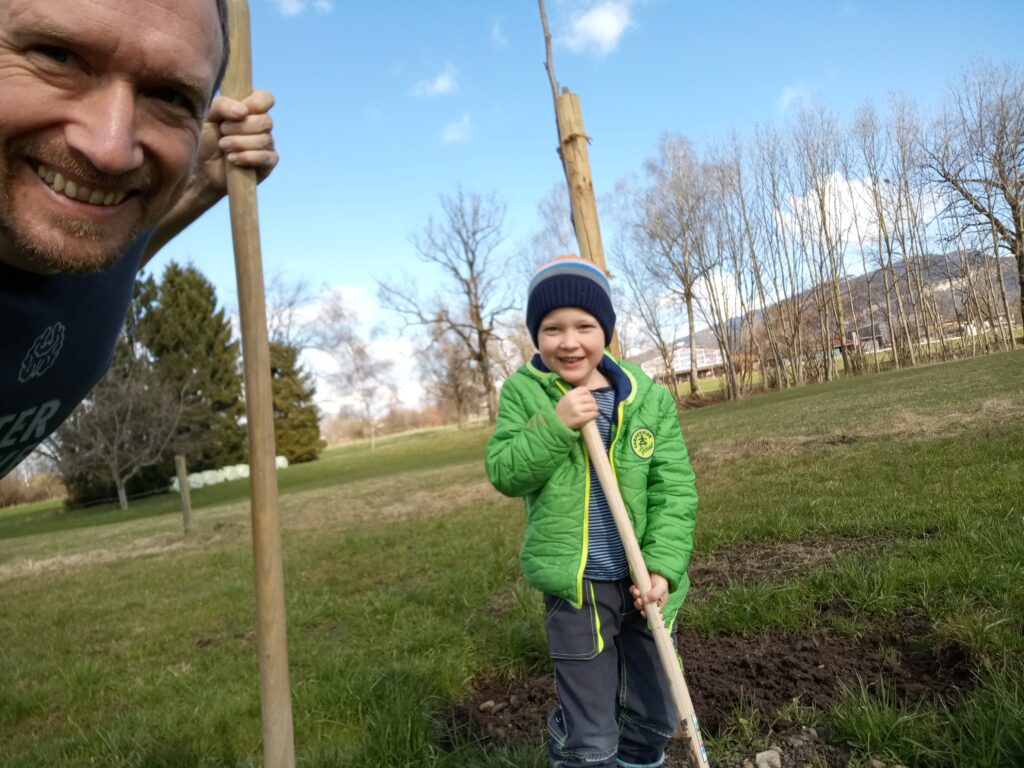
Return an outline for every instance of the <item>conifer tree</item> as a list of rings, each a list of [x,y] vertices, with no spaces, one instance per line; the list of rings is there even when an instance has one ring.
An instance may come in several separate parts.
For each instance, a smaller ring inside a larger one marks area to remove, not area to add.
[[[182,428],[194,447],[188,458],[190,471],[214,468],[245,461],[245,431],[239,422],[244,412],[238,342],[232,338],[232,329],[223,309],[217,307],[215,288],[197,268],[171,262],[166,268],[159,284],[149,280],[143,289],[147,307],[139,323],[138,338],[145,345],[162,377],[182,389],[191,408]]]
[[[285,456],[292,464],[315,460],[326,445],[320,436],[317,407],[314,402],[315,386],[309,373],[302,368],[298,361],[299,348],[283,342],[271,342],[270,350],[276,453]]]

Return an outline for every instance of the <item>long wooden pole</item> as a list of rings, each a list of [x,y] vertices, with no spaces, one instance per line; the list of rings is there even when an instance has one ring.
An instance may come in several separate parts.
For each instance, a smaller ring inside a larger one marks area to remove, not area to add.
[[[282,553],[278,515],[270,360],[259,232],[255,171],[228,164],[227,181],[240,309],[250,460],[250,483],[257,608],[257,623],[264,758],[265,768],[295,768],[292,713],[288,666]],[[249,8],[246,0],[229,0],[230,62],[221,88],[224,95],[240,101],[252,93],[252,76]]]
[[[683,723],[687,746],[687,754],[690,768],[708,768],[709,764],[698,722],[687,687],[676,649],[659,607],[653,603],[646,603],[645,610],[662,666],[668,681],[678,718]],[[634,581],[643,596],[651,590],[651,580],[616,480],[596,424],[592,421],[584,425],[581,430],[590,458],[613,515]]]
[[[581,255],[607,272],[590,166],[588,145],[590,138],[585,134],[579,97],[565,88],[560,90],[555,76],[551,50],[551,36],[548,24],[544,0],[538,0],[546,51],[546,68],[549,78],[553,96],[559,145],[558,150],[569,190],[571,219]],[[608,345],[611,354],[616,357],[621,356],[617,334],[613,333]]]

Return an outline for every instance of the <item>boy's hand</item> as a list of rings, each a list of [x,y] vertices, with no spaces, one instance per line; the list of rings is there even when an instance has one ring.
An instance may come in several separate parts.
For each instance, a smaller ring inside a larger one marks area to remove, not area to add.
[[[598,406],[590,390],[585,387],[576,387],[565,394],[558,403],[555,409],[556,414],[565,425],[572,429],[578,429],[598,416]]]
[[[668,597],[669,591],[669,585],[667,580],[659,574],[651,572],[650,577],[652,588],[646,595],[645,599],[641,597],[639,589],[635,584],[630,587],[631,596],[633,596],[636,609],[640,610],[642,615],[646,617],[644,606],[650,603],[656,603],[659,610],[664,607]]]

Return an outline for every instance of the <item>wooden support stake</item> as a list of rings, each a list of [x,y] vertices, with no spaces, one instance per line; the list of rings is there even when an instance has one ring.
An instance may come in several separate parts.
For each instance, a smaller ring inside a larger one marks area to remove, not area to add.
[[[255,170],[227,164],[227,179],[239,299],[249,440],[251,509],[256,586],[260,686],[265,768],[295,768],[292,711],[288,667],[282,553],[277,507],[277,483],[269,349],[258,219]],[[229,28],[231,55],[222,88],[223,94],[238,101],[252,93],[252,77],[249,9],[246,0],[229,0]]]
[[[593,262],[607,272],[589,160],[588,138],[585,134],[578,95],[564,90],[556,99],[556,114],[561,152],[570,193],[572,218],[582,256]]]
[[[191,512],[190,491],[185,456],[176,453],[174,458],[176,471],[179,487],[179,492],[181,499],[184,535],[188,535],[191,531],[192,516]]]

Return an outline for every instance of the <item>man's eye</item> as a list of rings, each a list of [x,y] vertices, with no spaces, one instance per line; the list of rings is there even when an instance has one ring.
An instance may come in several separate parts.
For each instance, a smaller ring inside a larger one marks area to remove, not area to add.
[[[172,106],[181,108],[189,111],[193,110],[194,106],[191,100],[185,95],[176,89],[168,87],[156,88],[151,91],[151,96]]]
[[[34,50],[47,58],[59,63],[68,63],[71,59],[73,55],[68,49],[54,45],[41,44],[34,47]]]

